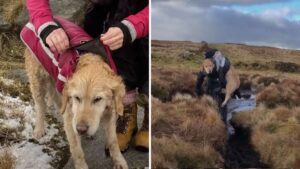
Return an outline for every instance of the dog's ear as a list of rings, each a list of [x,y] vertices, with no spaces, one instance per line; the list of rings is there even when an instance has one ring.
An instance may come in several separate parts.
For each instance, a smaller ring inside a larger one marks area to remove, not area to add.
[[[114,82],[116,84],[112,86],[114,105],[115,110],[118,115],[123,116],[124,107],[123,102],[123,101],[125,94],[125,87],[121,80],[118,80]]]
[[[65,84],[62,94],[62,102],[60,110],[60,111],[63,115],[64,113],[65,112],[69,102],[69,97],[67,93],[67,89],[68,91],[67,86],[66,84]]]

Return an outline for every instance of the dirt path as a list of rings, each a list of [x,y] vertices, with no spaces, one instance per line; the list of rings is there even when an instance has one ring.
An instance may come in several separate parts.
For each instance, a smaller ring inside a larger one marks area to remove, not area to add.
[[[259,153],[256,152],[250,142],[251,131],[248,129],[243,128],[239,126],[237,126],[233,124],[233,126],[235,129],[235,134],[228,139],[225,149],[225,168],[265,168],[269,167],[267,165],[260,162],[260,157]]]

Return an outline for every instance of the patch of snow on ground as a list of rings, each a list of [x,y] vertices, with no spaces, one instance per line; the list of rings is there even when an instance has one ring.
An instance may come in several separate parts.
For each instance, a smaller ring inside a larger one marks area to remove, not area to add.
[[[0,81],[2,81],[5,85],[9,86],[7,85],[13,85],[14,84],[14,80],[10,79],[5,79],[7,78],[0,77]]]
[[[55,126],[57,125],[53,124],[49,126],[47,126],[45,132],[46,130],[46,135],[39,139],[38,142],[40,143],[44,143],[48,142],[59,132],[57,128],[56,130]]]
[[[0,126],[3,128],[16,129],[18,134],[20,138],[16,138],[22,142],[20,143],[10,143],[14,155],[17,159],[17,165],[16,169],[50,169],[51,167],[49,163],[54,160],[59,158],[55,156],[58,150],[54,150],[51,146],[46,146],[54,139],[56,143],[58,148],[61,148],[67,146],[67,144],[63,137],[59,135],[59,130],[56,123],[51,124],[45,123],[46,135],[38,140],[35,140],[39,143],[33,143],[28,141],[32,139],[32,135],[34,127],[34,121],[35,115],[34,109],[30,103],[24,102],[18,98],[13,98],[9,96],[4,95],[0,92],[0,109],[4,112],[6,117],[0,120]],[[0,150],[5,147],[0,146]],[[47,151],[43,152],[43,149]],[[16,136],[12,137],[15,138]]]
[[[20,124],[20,120],[22,119],[18,118],[16,119],[9,119],[3,120],[5,119],[0,119],[0,124],[4,125],[5,126],[10,129],[14,129],[18,128]]]
[[[16,158],[16,163],[17,161],[16,168],[17,169],[50,169],[52,168],[49,163],[53,160],[53,158],[47,154],[43,152],[44,147],[43,145],[39,145],[27,142],[24,141],[23,143],[17,144],[12,147],[11,148],[12,153]]]

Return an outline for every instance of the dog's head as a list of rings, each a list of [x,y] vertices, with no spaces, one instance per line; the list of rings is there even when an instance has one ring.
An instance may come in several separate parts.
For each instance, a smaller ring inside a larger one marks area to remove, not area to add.
[[[215,65],[212,60],[213,59],[205,59],[203,62],[203,72],[204,70],[207,74],[211,74],[213,72]]]
[[[121,78],[114,73],[107,64],[102,61],[97,55],[89,54],[84,54],[80,59],[75,72],[72,77],[66,83],[63,91],[63,95],[61,111],[63,113],[70,113],[66,115],[72,116],[72,123],[73,129],[75,133],[83,134],[87,134],[91,136],[95,134],[99,126],[100,120],[103,115],[110,116],[112,112],[123,116],[123,98],[125,94],[125,88]]]

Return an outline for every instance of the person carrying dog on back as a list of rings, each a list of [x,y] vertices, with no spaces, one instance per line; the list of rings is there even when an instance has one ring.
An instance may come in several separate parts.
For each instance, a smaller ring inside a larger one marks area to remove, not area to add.
[[[23,41],[32,51],[49,74],[53,77],[53,71],[55,75],[54,80],[57,80],[56,85],[59,92],[63,91],[63,81],[69,77],[74,69],[74,64],[76,67],[76,57],[68,56],[69,61],[62,63],[56,61],[55,58],[64,55],[69,48],[72,40],[70,33],[64,29],[64,25],[71,25],[71,28],[78,32],[82,32],[91,38],[98,38],[102,43],[110,48],[116,67],[118,74],[122,77],[125,84],[127,92],[123,102],[125,106],[124,115],[118,119],[117,126],[117,133],[120,150],[124,152],[135,135],[135,147],[148,152],[148,76],[149,78],[148,69],[148,47],[149,17],[148,0],[91,0],[85,15],[84,26],[84,31],[76,25],[53,16],[49,4],[49,0],[26,0],[26,5],[29,12],[30,22],[23,29],[21,33],[21,37]],[[137,102],[146,109],[142,127],[137,133]],[[72,36],[77,36],[78,34],[71,32]],[[59,23],[61,20],[65,24]],[[70,63],[71,65],[64,66]]]
[[[198,96],[205,94],[212,96],[214,100],[218,103],[221,114],[224,122],[226,121],[226,105],[229,100],[234,93],[238,88],[240,83],[239,78],[230,63],[227,57],[223,56],[221,52],[216,49],[208,49],[205,53],[205,58],[203,62],[202,68],[199,73],[197,79],[195,91]],[[207,76],[207,87],[203,90],[202,86],[205,79]],[[225,95],[221,92],[224,87],[226,91]]]
[[[199,71],[197,78],[196,87],[195,91],[198,97],[199,96],[202,94],[203,94],[201,89],[205,77],[208,76],[214,78],[218,78],[221,85],[224,89],[226,86],[226,74],[228,71],[230,67],[230,61],[224,56],[223,56],[221,52],[216,49],[208,49],[205,53],[205,59],[210,59],[214,64],[215,65],[212,72],[211,73],[207,72],[204,70],[203,69]]]

